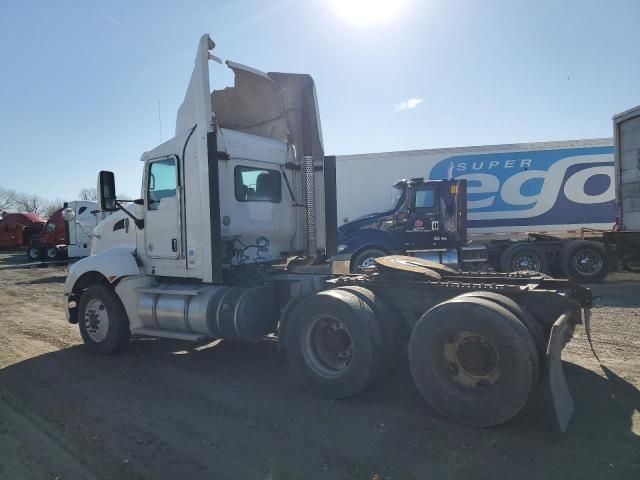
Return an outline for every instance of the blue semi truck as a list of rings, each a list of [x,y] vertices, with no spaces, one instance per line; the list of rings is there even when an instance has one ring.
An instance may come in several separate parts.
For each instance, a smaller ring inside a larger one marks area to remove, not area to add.
[[[612,138],[559,142],[549,142],[343,156],[336,157],[339,231],[338,249],[341,254],[349,256],[354,270],[371,263],[373,258],[391,253],[405,253],[457,265],[466,270],[480,270],[488,267],[500,271],[534,270],[564,275],[583,282],[595,282],[607,275],[614,259],[603,240],[603,233],[614,230],[616,221],[614,148]],[[464,217],[464,225],[443,222],[447,208],[444,192],[455,187],[455,209],[460,218]],[[430,200],[429,209],[420,203]],[[352,188],[356,183],[367,188]]]

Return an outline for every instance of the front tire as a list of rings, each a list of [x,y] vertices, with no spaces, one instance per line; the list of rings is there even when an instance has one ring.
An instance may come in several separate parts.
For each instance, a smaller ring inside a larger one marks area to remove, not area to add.
[[[46,260],[53,261],[58,259],[61,255],[60,251],[57,247],[53,246],[49,246],[51,247],[45,247],[44,252],[44,256]]]
[[[366,268],[375,264],[374,262],[375,258],[381,257],[387,255],[386,251],[376,248],[367,248],[354,256],[351,262],[351,273],[358,273],[361,268]]]
[[[80,297],[78,315],[80,332],[86,347],[91,351],[107,355],[120,351],[127,345],[130,338],[129,321],[121,301],[110,286],[99,284],[90,286]]]

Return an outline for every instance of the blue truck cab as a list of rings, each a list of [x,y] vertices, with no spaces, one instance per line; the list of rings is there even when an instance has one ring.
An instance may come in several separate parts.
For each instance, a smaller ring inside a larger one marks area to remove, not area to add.
[[[448,263],[457,263],[460,256],[458,250],[467,243],[467,210],[466,206],[467,192],[466,180],[433,180],[425,181],[421,177],[409,180],[401,180],[392,185],[396,190],[390,209],[385,211],[366,215],[344,224],[338,228],[338,252],[342,255],[350,254],[352,272],[357,272],[359,268],[371,265],[376,257],[393,254],[412,254],[442,262],[448,257]]]

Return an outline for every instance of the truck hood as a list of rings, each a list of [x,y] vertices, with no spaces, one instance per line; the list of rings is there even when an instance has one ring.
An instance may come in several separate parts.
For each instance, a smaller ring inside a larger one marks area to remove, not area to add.
[[[339,237],[346,237],[362,229],[378,223],[382,219],[391,215],[393,211],[381,212],[371,213],[357,218],[349,222],[344,224],[338,228],[338,233]]]

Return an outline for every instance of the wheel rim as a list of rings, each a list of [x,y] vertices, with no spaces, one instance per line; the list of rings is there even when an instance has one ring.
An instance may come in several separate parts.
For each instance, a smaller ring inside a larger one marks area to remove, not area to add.
[[[450,337],[444,347],[443,355],[447,371],[448,378],[455,383],[465,387],[477,387],[482,388],[495,384],[500,377],[499,356],[497,349],[488,338],[474,331],[458,331]]]
[[[539,257],[535,254],[531,253],[522,253],[513,258],[512,264],[513,271],[521,271],[526,270],[539,272],[541,268],[541,261]]]
[[[92,340],[96,342],[102,342],[106,337],[108,331],[109,321],[109,317],[107,309],[103,302],[98,299],[91,299],[87,304],[84,316],[84,325],[87,333]]]
[[[345,324],[335,317],[323,314],[314,317],[306,328],[304,336],[303,354],[308,365],[316,372],[325,377],[337,377],[343,374],[349,367],[353,358],[353,344],[351,335]]]
[[[29,257],[32,259],[37,259],[39,256],[39,252],[37,248],[31,248],[29,251]]]
[[[368,257],[361,262],[360,267],[363,268],[367,268],[372,266],[375,265],[375,258],[378,258],[376,257]]]
[[[57,255],[57,250],[53,247],[51,247],[47,249],[47,257],[51,259],[55,258]]]
[[[601,255],[593,249],[583,249],[576,253],[573,258],[573,265],[575,270],[579,273],[586,276],[592,276],[597,274],[601,271],[603,264],[603,260]]]

